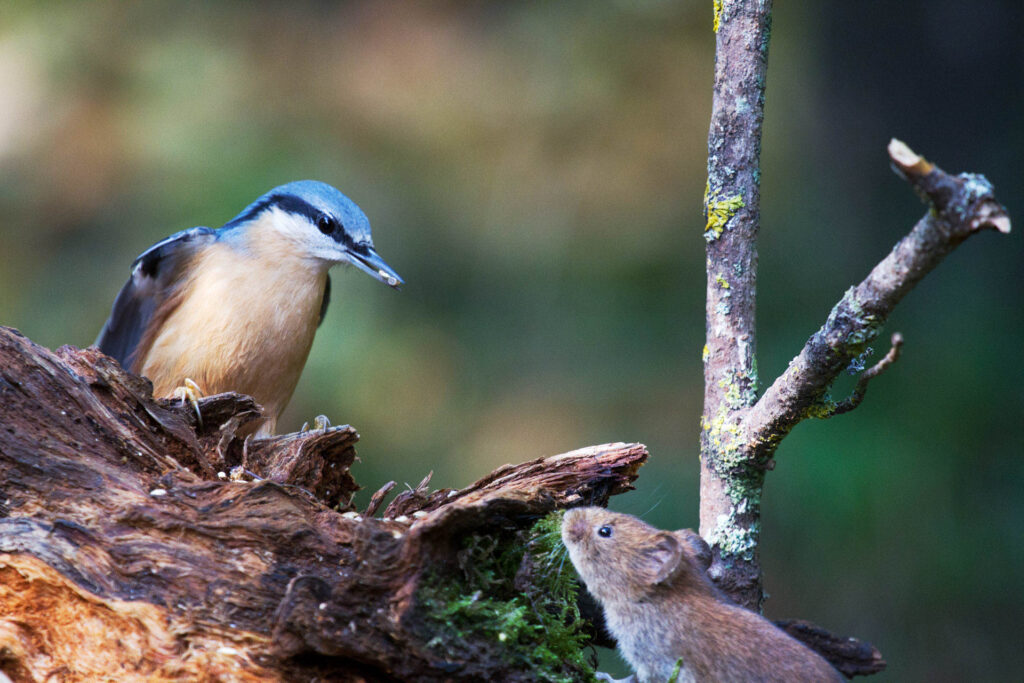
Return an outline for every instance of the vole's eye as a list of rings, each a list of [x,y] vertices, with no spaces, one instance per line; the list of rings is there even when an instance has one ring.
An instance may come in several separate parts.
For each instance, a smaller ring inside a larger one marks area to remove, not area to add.
[[[608,525],[604,525],[598,529],[598,535],[606,538],[612,536],[612,527]]]
[[[336,226],[336,222],[329,216],[322,214],[317,218],[316,223],[317,227],[323,234],[328,235],[332,233]]]

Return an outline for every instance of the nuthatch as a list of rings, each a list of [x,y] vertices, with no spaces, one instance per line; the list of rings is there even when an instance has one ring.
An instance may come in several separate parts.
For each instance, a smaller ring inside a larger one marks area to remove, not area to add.
[[[396,290],[403,280],[375,251],[368,219],[354,202],[330,185],[314,181],[297,181],[275,188],[255,201],[220,229],[197,227],[181,231],[153,245],[133,262],[131,276],[118,295],[95,345],[133,372],[151,378],[156,396],[188,394],[234,391],[250,395],[266,410],[258,435],[273,434],[278,419],[294,391],[330,297],[329,268],[338,263],[350,263]]]

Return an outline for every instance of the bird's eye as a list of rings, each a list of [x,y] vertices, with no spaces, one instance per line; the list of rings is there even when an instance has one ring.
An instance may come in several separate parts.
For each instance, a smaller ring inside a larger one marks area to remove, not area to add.
[[[612,534],[612,527],[608,525],[604,525],[598,529],[598,535],[602,537],[609,538]]]
[[[334,219],[326,215],[321,215],[316,219],[316,224],[319,231],[326,235],[331,234],[335,229],[337,224]]]

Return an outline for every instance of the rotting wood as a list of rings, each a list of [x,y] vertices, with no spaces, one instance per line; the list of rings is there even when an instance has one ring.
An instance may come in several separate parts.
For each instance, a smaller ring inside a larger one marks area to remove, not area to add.
[[[344,425],[257,441],[238,438],[234,432],[260,415],[250,398],[228,393],[201,400],[202,428],[188,406],[152,399],[149,383],[126,372],[96,349],[49,351],[4,327],[0,339],[0,666],[13,680],[90,680],[116,672],[119,680],[185,679],[210,680],[474,680],[531,680],[531,672],[504,658],[498,641],[479,643],[474,661],[457,660],[425,642],[416,594],[425,571],[450,563],[462,538],[498,527],[523,526],[552,510],[580,503],[605,504],[609,496],[629,489],[648,453],[641,444],[611,444],[505,467],[467,488],[400,496],[387,508],[388,519],[361,516],[351,509],[354,430]]]
[[[152,399],[149,382],[129,374],[96,349],[47,351],[10,328],[0,328],[0,670],[16,681],[86,681],[116,674],[118,680],[328,680],[349,681],[534,680],[534,672],[508,657],[500,642],[484,634],[468,636],[456,653],[429,643],[430,630],[417,597],[426,573],[448,571],[462,560],[464,540],[474,534],[487,538],[520,530],[551,510],[582,504],[606,504],[609,496],[629,490],[648,454],[641,444],[608,444],[502,467],[465,489],[429,491],[429,475],[415,488],[396,495],[380,518],[358,513],[352,507],[355,430],[346,425],[257,440],[237,436],[261,411],[249,397],[229,393],[200,399],[201,425],[191,408],[176,401]],[[882,661],[876,650],[859,643],[841,654],[836,666],[852,670]],[[530,592],[529,580],[540,568],[525,560],[515,578],[516,591]],[[814,627],[804,626],[820,642],[847,642]],[[369,504],[379,509],[390,485]]]

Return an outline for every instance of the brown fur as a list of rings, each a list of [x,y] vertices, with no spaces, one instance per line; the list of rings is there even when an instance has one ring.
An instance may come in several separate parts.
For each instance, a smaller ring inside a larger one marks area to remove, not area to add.
[[[569,510],[563,522],[562,536],[572,561],[590,592],[602,603],[608,627],[617,640],[621,653],[633,666],[641,683],[667,681],[680,659],[682,666],[678,681],[750,682],[771,681],[803,682],[842,681],[840,675],[825,660],[757,614],[730,603],[706,578],[688,531],[672,533],[658,530],[634,517],[594,507]],[[597,533],[604,526],[611,528],[611,536],[603,537]]]
[[[187,274],[157,312],[135,355],[133,370],[152,379],[156,396],[168,396],[188,378],[196,382],[205,394],[233,391],[250,394],[264,407],[266,419],[260,433],[270,434],[294,391],[312,345],[327,277],[327,265],[303,258],[288,234],[272,229],[268,220],[249,228],[247,249],[219,241],[201,252],[181,270]]]

